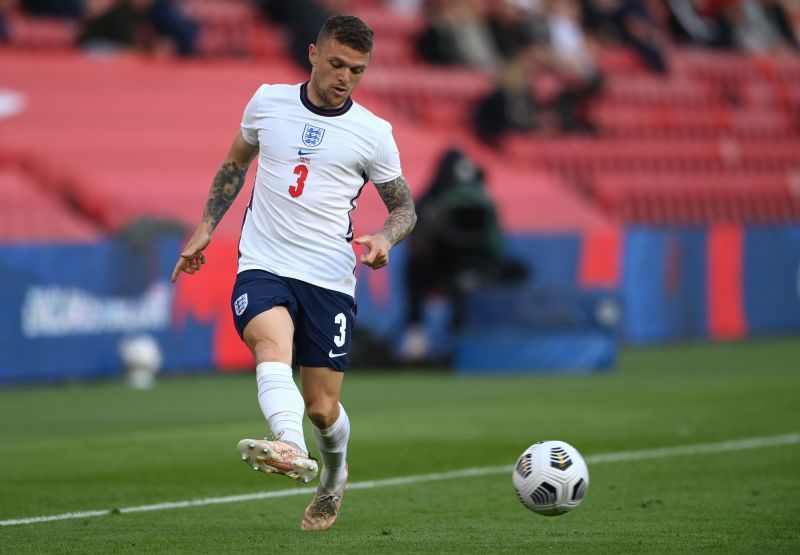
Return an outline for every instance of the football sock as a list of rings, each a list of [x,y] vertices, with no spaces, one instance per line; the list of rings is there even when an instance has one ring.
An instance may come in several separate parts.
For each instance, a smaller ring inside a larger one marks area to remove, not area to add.
[[[322,431],[313,425],[313,430],[320,452],[320,456],[324,466],[320,474],[320,485],[329,492],[337,491],[346,480],[347,474],[345,470],[347,445],[350,433],[350,425],[349,418],[340,402],[340,414],[334,425]]]
[[[271,431],[275,438],[294,443],[304,451],[308,452],[304,438],[302,421],[304,412],[304,401],[292,377],[292,370],[290,366],[279,362],[262,362],[256,366],[256,373],[258,389],[258,399],[262,412],[267,420]]]

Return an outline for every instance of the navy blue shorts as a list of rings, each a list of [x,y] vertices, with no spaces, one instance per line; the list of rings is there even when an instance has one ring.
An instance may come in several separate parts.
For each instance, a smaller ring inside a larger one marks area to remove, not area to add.
[[[276,306],[285,306],[291,315],[295,328],[294,338],[295,354],[299,365],[313,367],[330,367],[338,371],[345,371],[349,364],[350,343],[357,310],[356,304],[353,298],[343,293],[319,287],[296,279],[281,277],[262,270],[247,270],[238,274],[231,299],[234,323],[241,338],[248,323],[256,316]]]

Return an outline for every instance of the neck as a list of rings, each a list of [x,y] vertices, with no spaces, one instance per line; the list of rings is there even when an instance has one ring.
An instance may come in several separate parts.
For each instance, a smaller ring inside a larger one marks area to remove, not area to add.
[[[316,96],[317,102],[312,101],[313,90],[310,84],[306,82],[301,88],[300,99],[305,108],[318,115],[330,117],[339,116],[347,112],[353,104],[351,97],[347,97],[344,102],[335,107],[329,108],[320,106],[329,106],[330,104],[326,103],[320,99],[321,94]]]
[[[326,99],[318,92],[318,88],[313,79],[309,81],[307,88],[307,95],[310,102],[316,107],[327,110],[334,110],[343,106],[350,97],[345,97],[343,101],[337,104],[332,104],[326,101]]]

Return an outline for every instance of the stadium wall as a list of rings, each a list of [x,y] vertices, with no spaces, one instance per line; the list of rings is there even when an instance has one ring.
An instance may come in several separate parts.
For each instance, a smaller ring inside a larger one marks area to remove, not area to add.
[[[230,293],[236,266],[236,242],[215,241],[207,252],[209,262],[200,274],[191,278],[184,276],[174,286],[168,282],[180,245],[176,239],[161,239],[142,246],[115,239],[76,245],[0,245],[0,385],[117,376],[124,372],[117,348],[122,339],[145,332],[155,338],[163,352],[165,372],[206,372],[215,367],[229,372],[250,367],[250,357],[231,324]],[[721,340],[800,331],[800,226],[758,227],[716,226],[693,229],[661,229],[642,227],[575,234],[511,236],[507,250],[532,268],[527,296],[533,311],[555,304],[540,299],[564,298],[559,307],[578,307],[572,312],[586,314],[581,307],[597,307],[598,292],[611,292],[622,306],[621,328],[615,338],[638,344],[693,340]],[[389,271],[373,272],[359,265],[358,326],[384,339],[395,349],[404,325],[403,245],[394,251]],[[604,366],[614,362],[606,346],[599,350],[594,345],[585,364]],[[581,333],[598,328],[593,317],[576,316],[569,324]],[[553,352],[574,352],[567,343],[538,343]],[[465,365],[483,353],[464,354]],[[500,295],[495,304],[511,302]],[[534,324],[542,328],[542,319],[533,317]],[[459,349],[458,340],[448,346]]]
[[[0,384],[59,381],[121,375],[123,370],[118,350],[121,339],[145,333],[153,336],[161,348],[165,372],[207,371],[210,367],[213,326],[190,317],[176,318],[176,292],[168,280],[179,246],[178,241],[164,239],[145,246],[135,246],[122,241],[104,241],[82,244],[58,245],[0,245],[0,273],[2,280],[0,291]]]
[[[720,225],[708,228],[686,229],[661,229],[633,228],[626,230],[621,275],[621,292],[626,313],[624,326],[625,340],[639,344],[669,342],[690,339],[734,340],[749,336],[796,333],[800,328],[800,226],[741,227],[732,225]]]

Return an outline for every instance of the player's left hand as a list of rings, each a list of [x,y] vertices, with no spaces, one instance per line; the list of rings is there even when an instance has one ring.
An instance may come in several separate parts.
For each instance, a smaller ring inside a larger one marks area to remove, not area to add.
[[[389,252],[392,246],[382,232],[374,235],[365,235],[355,239],[355,243],[366,246],[369,250],[366,254],[362,254],[360,258],[361,263],[366,265],[373,269],[378,269],[388,264],[389,260]]]

